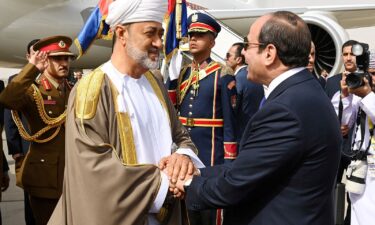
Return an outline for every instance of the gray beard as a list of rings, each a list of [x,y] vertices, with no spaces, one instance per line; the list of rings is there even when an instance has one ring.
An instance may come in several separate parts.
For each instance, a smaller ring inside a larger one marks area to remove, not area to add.
[[[147,52],[143,52],[134,46],[129,42],[126,46],[126,50],[128,55],[143,67],[148,69],[151,70],[157,69],[159,65],[159,57],[154,61],[149,58]]]

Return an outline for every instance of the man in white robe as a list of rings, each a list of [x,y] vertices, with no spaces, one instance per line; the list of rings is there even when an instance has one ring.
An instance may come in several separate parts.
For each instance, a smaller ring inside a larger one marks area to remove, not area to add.
[[[66,142],[66,162],[63,193],[59,203],[49,223],[54,225],[65,224],[115,225],[122,224],[130,225],[187,224],[184,203],[168,194],[169,183],[175,183],[177,179],[184,179],[186,174],[191,174],[203,165],[196,156],[196,149],[188,134],[179,121],[162,83],[153,76],[148,70],[157,68],[159,61],[159,52],[162,47],[161,37],[164,31],[161,24],[162,17],[166,10],[166,1],[158,0],[117,0],[110,5],[107,21],[115,35],[114,49],[110,60],[80,80],[76,87],[72,90],[68,107]],[[163,168],[166,162],[166,168],[162,171],[157,165],[163,158]]]

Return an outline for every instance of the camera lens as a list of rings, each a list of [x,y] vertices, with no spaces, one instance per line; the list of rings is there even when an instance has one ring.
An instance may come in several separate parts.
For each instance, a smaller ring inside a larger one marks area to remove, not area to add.
[[[354,89],[359,87],[363,85],[363,80],[364,74],[362,73],[350,73],[346,78],[346,83],[349,88]]]

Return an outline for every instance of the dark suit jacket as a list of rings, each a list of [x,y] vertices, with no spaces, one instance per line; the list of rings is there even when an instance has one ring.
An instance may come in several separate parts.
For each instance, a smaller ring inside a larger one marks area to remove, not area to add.
[[[340,73],[341,74],[337,74],[331,77],[327,80],[325,89],[327,94],[329,98],[331,100],[335,93],[341,90],[340,83],[341,78],[342,80],[342,74]]]
[[[22,153],[25,154],[28,150],[29,146],[29,142],[25,140],[21,137],[15,124],[12,118],[11,111],[8,109],[4,109],[4,125],[8,150],[8,154],[13,155],[18,153]],[[28,126],[27,122],[22,114],[19,115],[22,120],[24,127],[27,128]],[[8,83],[8,85],[11,81],[17,74],[14,75],[9,77]]]
[[[318,82],[319,82],[323,89],[325,89],[326,84],[326,80],[321,76],[320,76],[318,77],[317,78]]]
[[[259,105],[264,95],[264,90],[262,84],[257,84],[247,79],[247,71],[246,66],[238,71],[235,77],[236,81],[237,95],[237,105],[236,103],[237,111],[237,136],[238,144],[244,132],[246,126],[248,122],[254,114],[258,111]]]
[[[224,224],[249,225],[330,225],[334,224],[333,192],[340,154],[341,135],[335,113],[331,103],[322,89],[307,70],[303,70],[282,82],[270,95],[264,105],[253,117],[248,124],[241,142],[239,155],[233,163],[225,165],[203,169],[201,177],[195,177],[187,189],[186,198],[188,208],[192,210],[200,210],[210,208],[225,208]]]
[[[1,172],[5,172],[9,170],[8,162],[7,161],[5,156],[3,152],[0,152],[1,156],[0,156],[2,160],[1,159],[0,165],[2,165],[1,169],[0,170]],[[4,123],[4,108],[1,104],[0,106],[0,138],[3,129]],[[4,83],[1,79],[0,82],[0,94],[4,89]],[[2,139],[0,139],[0,149],[3,151]]]
[[[3,151],[2,138],[0,141],[0,151],[1,149],[0,156],[0,181],[2,181],[3,177],[3,173],[9,171],[9,168],[8,163]],[[4,108],[1,104],[0,107],[0,136],[1,134],[3,129],[4,121]],[[4,83],[1,79],[0,82],[0,94],[4,89]],[[1,200],[1,192],[0,190],[0,202]]]

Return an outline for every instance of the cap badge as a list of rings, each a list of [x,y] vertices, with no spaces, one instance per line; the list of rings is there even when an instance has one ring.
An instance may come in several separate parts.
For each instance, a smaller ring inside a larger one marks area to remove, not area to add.
[[[197,22],[198,20],[198,14],[194,14],[192,17],[192,22]]]
[[[65,48],[66,46],[65,42],[61,40],[58,44],[59,47],[61,48]]]

